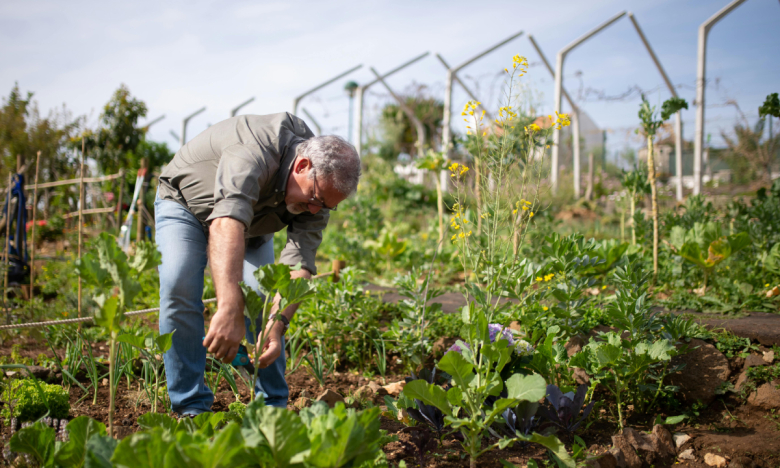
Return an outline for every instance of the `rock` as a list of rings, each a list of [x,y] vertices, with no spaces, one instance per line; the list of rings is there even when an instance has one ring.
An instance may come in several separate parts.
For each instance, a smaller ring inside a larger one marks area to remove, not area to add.
[[[522,327],[520,323],[517,321],[511,321],[508,329],[520,332],[522,331]]]
[[[729,363],[725,356],[712,345],[698,339],[692,339],[689,345],[692,350],[687,354],[675,356],[672,360],[671,365],[685,364],[682,370],[670,376],[669,383],[680,387],[683,398],[690,403],[694,403],[699,400],[706,405],[710,404],[716,397],[716,391],[728,378],[730,374]]]
[[[712,454],[713,453],[707,453],[704,457],[704,461],[707,465],[714,466],[718,468],[724,468],[727,466],[727,462],[725,458],[721,456]]]
[[[573,375],[575,382],[579,385],[585,384],[589,384],[590,378],[586,371],[580,368],[573,368]]]
[[[680,449],[685,443],[691,439],[692,438],[688,435],[683,433],[675,433],[673,436],[674,443],[677,449]]]
[[[751,393],[748,399],[748,404],[767,410],[780,409],[780,390],[776,387],[780,385],[780,380],[776,380],[770,383],[766,383],[758,387],[755,392]]]
[[[399,381],[381,387],[391,396],[396,397],[400,394],[403,389],[405,385],[405,381]]]
[[[653,443],[647,435],[632,428],[627,427],[622,430],[622,435],[630,444],[635,450],[654,451]]]
[[[108,378],[104,378],[101,383],[102,387],[103,385],[104,387],[109,385],[109,380]]]
[[[767,364],[763,357],[756,354],[750,354],[746,359],[743,368],[745,370],[751,367],[763,366]]]
[[[379,401],[388,393],[385,389],[375,382],[372,381],[368,384],[360,387],[356,390],[354,394],[356,398],[366,400],[370,400],[374,402]]]
[[[678,458],[684,460],[690,460],[695,461],[696,457],[693,455],[694,449],[690,448],[678,454]]]
[[[763,353],[763,360],[768,364],[772,364],[774,360],[775,356],[775,355],[774,351],[768,351]]]
[[[742,456],[744,457],[739,457],[733,460],[729,463],[728,468],[755,468],[756,466],[755,462],[749,458]]]
[[[655,436],[655,442],[654,449],[661,457],[674,456],[676,453],[675,442],[670,432],[666,428],[661,425],[655,425],[652,431],[652,435]]]
[[[744,371],[739,375],[734,388],[737,392],[741,391],[742,387],[747,381],[748,379],[746,371]]]
[[[608,451],[609,454],[612,455],[616,462],[618,468],[626,468],[627,464],[621,450],[614,447]]]
[[[292,406],[300,410],[308,406],[309,406],[310,399],[303,397],[298,397],[292,404]]]
[[[636,453],[628,439],[622,435],[612,436],[613,447],[621,452],[622,456],[625,461],[625,465],[618,465],[627,468],[641,468],[642,464],[642,461]]]
[[[576,335],[571,337],[567,343],[564,346],[566,350],[569,357],[573,356],[575,354],[579,353],[586,344],[585,340],[578,335]]]
[[[329,405],[328,406],[332,408],[339,402],[344,402],[344,397],[334,391],[327,389],[315,399],[318,401],[322,401]]]
[[[607,453],[596,458],[591,458],[585,462],[585,467],[590,468],[618,468],[618,461],[612,453],[608,452]]]

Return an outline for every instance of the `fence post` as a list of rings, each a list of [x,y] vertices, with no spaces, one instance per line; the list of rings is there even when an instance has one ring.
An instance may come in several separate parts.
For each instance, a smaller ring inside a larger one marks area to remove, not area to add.
[[[79,175],[79,199],[78,222],[78,236],[77,257],[79,261],[81,259],[82,247],[83,225],[84,185],[84,164],[85,142],[84,138],[82,138],[82,149],[80,158]],[[82,280],[79,275],[78,284],[78,317],[82,318]]]
[[[117,237],[121,234],[122,219],[121,215],[122,213],[122,203],[125,180],[124,168],[119,171],[120,177],[120,186],[118,196],[116,219]]]
[[[7,303],[8,276],[9,260],[10,232],[10,222],[11,216],[10,212],[12,184],[13,180],[13,173],[9,169],[8,180],[8,188],[6,202],[6,223],[5,236],[4,259],[4,278],[3,301],[3,306],[6,312],[6,323],[10,325],[10,309]]]
[[[141,187],[139,193],[139,197],[137,201],[137,214],[138,218],[137,223],[137,230],[136,243],[140,243],[143,239],[143,212],[142,208],[144,205],[145,188],[146,178],[147,162],[146,158],[141,158],[141,171],[144,177],[143,181],[141,181]]]
[[[344,260],[332,260],[332,280],[334,283],[340,281],[340,273],[341,269],[345,267],[346,263]]]

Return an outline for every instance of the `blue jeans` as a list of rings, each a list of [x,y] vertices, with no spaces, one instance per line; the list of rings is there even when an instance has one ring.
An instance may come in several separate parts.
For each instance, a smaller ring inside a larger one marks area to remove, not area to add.
[[[161,334],[173,332],[172,348],[164,354],[164,360],[168,389],[173,411],[182,414],[198,414],[211,411],[214,395],[205,384],[204,376],[207,351],[202,344],[204,336],[204,305],[202,301],[208,242],[206,230],[194,215],[178,203],[158,198],[155,203],[156,243],[162,255],[162,263],[159,268],[160,288],[160,305],[159,330]],[[286,364],[283,340],[282,353],[274,363],[265,369],[259,369],[255,389],[257,395],[263,395],[267,405],[286,407],[289,393],[285,377]],[[246,250],[243,265],[243,281],[257,291],[258,285],[253,273],[260,267],[274,262],[273,240],[256,247],[250,242]],[[252,336],[248,317],[246,321],[247,339],[248,343],[255,343],[257,336]],[[259,318],[256,329],[259,335],[261,325]]]

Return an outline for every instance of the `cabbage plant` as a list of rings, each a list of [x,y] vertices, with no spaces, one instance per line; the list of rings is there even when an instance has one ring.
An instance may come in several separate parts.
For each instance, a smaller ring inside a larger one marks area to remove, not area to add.
[[[679,226],[674,226],[671,231],[671,237],[670,244],[676,249],[676,253],[687,261],[694,264],[702,270],[704,277],[701,290],[702,294],[706,291],[708,280],[718,265],[739,251],[750,245],[750,236],[745,232],[728,235],[723,234],[720,225],[713,222],[706,223],[695,223],[693,228],[687,231]]]

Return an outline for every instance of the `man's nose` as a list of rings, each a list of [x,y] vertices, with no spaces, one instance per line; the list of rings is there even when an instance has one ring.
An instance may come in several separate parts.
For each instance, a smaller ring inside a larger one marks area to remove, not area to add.
[[[316,205],[310,204],[308,204],[308,208],[310,213],[313,214],[315,214],[319,212],[321,208],[321,207]]]

